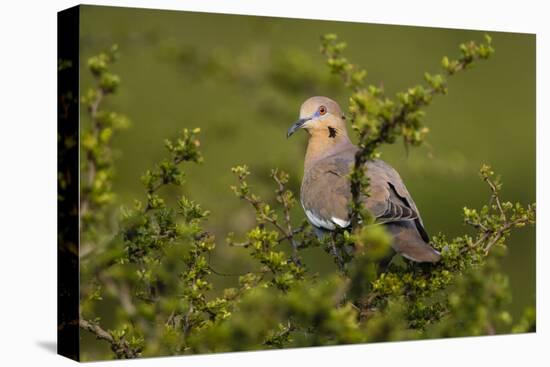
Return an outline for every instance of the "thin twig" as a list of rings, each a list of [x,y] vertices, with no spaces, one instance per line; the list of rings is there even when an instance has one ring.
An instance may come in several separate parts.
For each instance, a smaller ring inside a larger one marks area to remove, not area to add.
[[[97,140],[99,136],[99,132],[100,128],[97,116],[98,114],[100,104],[103,98],[103,92],[100,88],[96,88],[96,98],[90,106],[89,111],[92,123],[91,126],[93,136]],[[96,159],[92,151],[88,150],[86,156],[87,173],[86,176],[86,184],[90,190],[94,182],[97,171]],[[82,192],[80,203],[80,229],[82,226],[82,218],[88,211],[92,209],[90,200],[86,190]]]
[[[498,193],[498,190],[495,183],[493,183],[491,179],[489,177],[485,177],[484,180],[489,186],[492,192],[492,199],[494,199],[496,203],[498,209],[503,219],[506,220],[506,215],[502,207]]]
[[[261,201],[257,200],[253,196],[249,195],[240,195],[240,198],[250,203],[254,208],[258,215],[260,215],[261,219],[266,221],[269,223],[281,233],[283,239],[292,240],[294,234],[291,227],[289,231],[288,231],[275,219],[264,214],[262,211]],[[243,179],[239,178],[239,182],[243,183]]]
[[[335,242],[335,233],[331,233],[330,240],[331,242],[329,246],[332,254],[341,273],[345,273],[345,263],[338,248],[336,247]]]
[[[293,253],[292,258],[296,265],[300,265],[300,260],[298,254],[298,245],[295,240],[291,221],[290,214],[290,203],[286,200],[285,195],[285,187],[275,172],[273,175],[273,179],[274,179],[278,186],[276,193],[280,200],[283,207],[283,211],[285,220],[287,227],[286,237],[289,241],[293,249]]]

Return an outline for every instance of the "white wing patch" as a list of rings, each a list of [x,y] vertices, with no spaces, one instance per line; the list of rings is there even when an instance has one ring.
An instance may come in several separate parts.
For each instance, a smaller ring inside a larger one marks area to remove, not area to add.
[[[334,230],[335,228],[335,224],[330,221],[323,220],[322,218],[317,217],[314,213],[309,210],[305,210],[308,220],[316,227],[322,228],[330,230]]]
[[[338,225],[339,227],[344,228],[348,227],[350,225],[350,221],[348,219],[347,221],[345,220],[334,217],[331,217],[331,221]]]
[[[310,223],[316,227],[328,230],[333,230],[338,226],[341,228],[345,228],[349,226],[351,222],[349,220],[345,220],[332,216],[330,220],[326,220],[318,216],[313,212],[305,208],[303,202],[301,202],[303,208]]]

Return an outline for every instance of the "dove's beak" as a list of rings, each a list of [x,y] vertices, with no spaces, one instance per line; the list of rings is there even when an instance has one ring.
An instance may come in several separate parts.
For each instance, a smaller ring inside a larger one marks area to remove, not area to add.
[[[302,118],[297,121],[288,129],[287,134],[287,138],[291,136],[295,131],[303,127],[303,126],[307,121],[311,120],[311,117],[307,117],[309,118]]]

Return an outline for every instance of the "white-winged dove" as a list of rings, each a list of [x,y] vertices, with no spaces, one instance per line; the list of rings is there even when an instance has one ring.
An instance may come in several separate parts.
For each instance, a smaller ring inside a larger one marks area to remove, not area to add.
[[[304,175],[301,188],[301,203],[309,221],[316,229],[320,233],[350,226],[349,211],[349,203],[351,199],[351,191],[348,175],[353,164],[357,147],[353,145],[348,136],[342,112],[338,104],[329,98],[317,96],[307,99],[300,108],[300,119],[288,130],[287,138],[300,128],[306,129],[309,135],[304,167]],[[392,248],[406,258],[418,262],[438,262],[441,254],[429,245],[429,237],[425,229],[417,207],[399,175],[391,166],[381,160],[376,159],[366,162],[366,173],[370,180],[370,196],[363,198],[363,203],[379,223],[383,223],[393,236]]]

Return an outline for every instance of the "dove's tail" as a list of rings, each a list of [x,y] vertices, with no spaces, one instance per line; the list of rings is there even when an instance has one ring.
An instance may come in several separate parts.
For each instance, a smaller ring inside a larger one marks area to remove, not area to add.
[[[393,238],[392,246],[396,252],[408,259],[417,262],[436,262],[440,260],[441,254],[422,239],[413,221],[401,221],[399,222],[393,222],[385,224],[388,231],[392,234]]]

